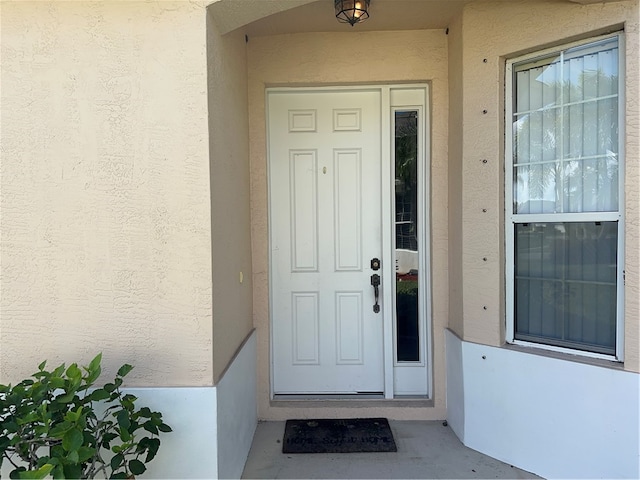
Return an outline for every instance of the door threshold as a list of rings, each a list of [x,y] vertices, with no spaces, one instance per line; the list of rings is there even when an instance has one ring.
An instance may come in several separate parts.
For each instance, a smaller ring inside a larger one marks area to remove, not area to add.
[[[385,398],[383,393],[374,392],[376,393],[364,393],[342,394],[276,394],[273,396],[273,400],[355,400],[376,399],[381,400]]]
[[[424,396],[399,396],[392,399],[386,399],[381,395],[364,394],[342,395],[284,395],[280,394],[275,396],[270,401],[270,406],[278,408],[353,408],[376,407],[385,407],[434,408],[434,400]]]

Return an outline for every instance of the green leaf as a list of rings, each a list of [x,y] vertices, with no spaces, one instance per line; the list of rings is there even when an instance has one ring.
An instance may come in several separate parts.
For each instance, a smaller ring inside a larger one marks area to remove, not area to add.
[[[105,390],[101,388],[93,391],[89,396],[90,401],[100,401],[109,398],[110,394]]]
[[[116,418],[121,429],[123,429],[128,430],[130,426],[130,421],[128,413],[126,410],[121,410],[116,414]]]
[[[63,466],[63,468],[64,476],[69,479],[76,479],[81,478],[82,472],[82,465],[76,464],[68,464]]]
[[[58,444],[51,447],[51,452],[50,454],[52,458],[58,458],[63,459],[65,456],[65,451],[61,444]]]
[[[127,375],[133,368],[133,366],[128,364],[125,364],[121,366],[117,372],[117,375],[121,377],[123,377]]]
[[[133,404],[137,399],[138,398],[134,395],[130,394],[125,394],[122,399]]]
[[[152,421],[148,421],[143,424],[143,428],[147,431],[153,434],[158,434],[158,430],[157,426],[152,423]]]
[[[81,371],[78,367],[76,363],[70,365],[66,371],[66,375],[71,379],[73,380],[77,380],[81,379],[82,375]]]
[[[43,371],[46,365],[47,361],[46,360],[44,361],[38,365],[38,369],[39,371]]]
[[[64,386],[64,379],[60,377],[53,377],[48,381],[50,382],[50,386],[52,389],[56,389],[63,388]]]
[[[82,407],[77,407],[79,408],[75,411],[71,410],[66,413],[64,417],[65,420],[69,422],[75,423],[76,422],[80,419],[82,411]]]
[[[105,391],[109,393],[113,392],[116,388],[116,385],[112,383],[106,383],[103,388],[104,388]]]
[[[68,462],[68,463],[75,464],[79,463],[79,455],[77,450],[73,450],[71,451],[70,451],[66,458]]]
[[[64,479],[64,475],[63,466],[62,464],[58,464],[54,469],[52,473],[53,478],[57,480],[58,479]]]
[[[54,458],[48,457],[42,457],[48,460],[47,461],[40,464],[40,466],[41,466],[46,463],[49,463],[55,466],[62,464],[61,459],[57,457],[52,457]]]
[[[156,455],[160,446],[160,440],[156,438],[149,439],[147,455],[145,461],[146,462],[148,462],[152,460]]]
[[[20,471],[18,474],[18,478],[23,479],[43,479],[53,470],[54,466],[50,464],[46,464],[36,470],[30,471]]]
[[[94,446],[97,444],[97,440],[94,434],[93,430],[84,430],[83,433],[83,446]]]
[[[89,364],[87,368],[90,372],[100,369],[101,361],[102,357],[102,353],[98,353],[100,354],[96,355]]]
[[[124,456],[122,453],[118,453],[112,457],[111,462],[110,460],[110,465],[113,470],[116,470],[123,464],[124,460]]]
[[[146,470],[146,466],[140,461],[136,459],[132,459],[128,464],[130,471],[135,475],[139,475],[145,472]]]
[[[108,432],[103,435],[102,440],[102,446],[105,448],[110,448],[110,442],[116,438],[118,438],[116,434],[112,432]]]
[[[172,428],[168,425],[163,423],[157,426],[157,427],[159,431],[164,432],[172,432]]]
[[[100,364],[102,356],[102,354],[98,354],[90,363],[85,369],[87,372],[87,377],[85,378],[86,386],[92,385],[97,379],[101,373],[101,368]]]
[[[127,479],[128,477],[126,472],[119,472],[112,475],[111,475],[110,479],[116,480],[117,479]]]
[[[145,452],[148,449],[150,437],[144,437],[138,441],[135,453],[138,454]]]
[[[152,414],[151,410],[147,407],[143,407],[138,411],[139,416],[146,418],[151,418]]]
[[[76,429],[70,429],[64,436],[62,440],[62,445],[64,449],[69,452],[75,450],[76,450],[82,446],[83,440],[83,436],[82,432]]]
[[[38,418],[38,416],[36,412],[31,412],[29,413],[28,413],[22,417],[17,418],[17,421],[18,425],[24,425],[35,422]]]
[[[123,442],[128,442],[130,439],[131,441],[131,435],[127,429],[120,429],[120,437]]]
[[[22,467],[19,467],[10,472],[10,479],[19,479],[21,473],[26,471],[26,469],[24,466],[20,466]]]
[[[65,434],[73,428],[73,424],[72,424],[68,422],[64,422],[57,424],[50,432],[50,436],[54,438],[63,438]]]
[[[94,448],[83,446],[78,449],[78,459],[79,463],[81,463],[85,462],[91,458],[96,454],[97,450]]]
[[[63,395],[59,396],[55,399],[57,403],[66,404],[72,402],[76,394],[75,389]]]
[[[17,422],[13,421],[6,421],[8,422],[3,422],[3,426],[4,430],[8,433],[14,433],[18,432],[19,428]]]
[[[59,366],[52,372],[51,371],[51,376],[55,376],[60,377],[63,375],[65,369],[65,365],[64,363]]]

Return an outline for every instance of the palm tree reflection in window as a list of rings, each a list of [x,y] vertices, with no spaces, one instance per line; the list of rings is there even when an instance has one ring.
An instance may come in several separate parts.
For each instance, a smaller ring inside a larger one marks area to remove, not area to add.
[[[617,65],[612,65],[617,57],[617,48],[587,55],[516,71],[516,113],[514,117],[514,213],[570,213],[618,210],[618,86]]]

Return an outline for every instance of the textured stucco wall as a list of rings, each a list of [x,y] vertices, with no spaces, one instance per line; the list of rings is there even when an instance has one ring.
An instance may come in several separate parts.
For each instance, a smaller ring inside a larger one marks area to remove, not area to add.
[[[462,267],[464,323],[464,340],[498,346],[504,342],[503,282],[503,179],[504,151],[503,133],[504,59],[546,47],[619,29],[624,25],[626,35],[626,158],[626,262],[625,369],[640,371],[639,348],[640,324],[639,319],[640,208],[638,193],[640,186],[638,97],[639,93],[638,0],[583,5],[560,2],[522,2],[479,1],[470,4],[464,9],[462,21],[463,63],[463,93],[462,170],[463,244]],[[481,159],[489,159],[485,165]]]
[[[464,92],[462,87],[463,71],[462,15],[458,15],[449,26],[448,40],[449,96],[449,136],[448,140],[449,150],[448,181],[449,253],[449,328],[462,338],[464,334],[463,307],[462,248],[462,192],[463,118]]]
[[[313,415],[315,410],[294,411],[284,408],[272,408],[269,404],[269,326],[267,181],[265,107],[265,86],[388,83],[428,81],[432,83],[431,111],[433,120],[431,127],[431,205],[433,302],[432,309],[434,341],[434,379],[435,409],[383,408],[375,413],[393,418],[444,418],[445,411],[444,372],[444,328],[447,324],[448,300],[447,253],[447,120],[448,116],[447,65],[447,41],[444,31],[409,31],[405,32],[339,33],[298,34],[250,38],[248,52],[252,213],[252,238],[254,289],[254,322],[258,336],[258,399],[259,417],[268,419],[285,418],[293,414]],[[357,61],[339,52],[344,52],[346,45],[365,45],[371,55],[358,56]],[[354,416],[353,409],[342,409],[328,414]]]
[[[311,3],[316,0],[213,0],[212,7],[210,11],[214,18],[216,28],[222,35],[230,32],[252,22],[278,13],[279,12],[294,8],[306,4]]]
[[[207,9],[207,47],[210,141],[210,165],[212,245],[213,305],[213,359],[214,381],[218,381],[238,348],[253,328],[252,309],[252,289],[250,228],[249,153],[246,46],[244,34],[238,30],[221,36],[214,21],[212,7]]]
[[[627,47],[626,70],[627,74],[626,85],[626,139],[625,144],[626,152],[625,181],[625,219],[626,225],[625,248],[625,272],[626,276],[625,297],[625,369],[640,373],[640,2],[636,0],[634,9],[630,9],[628,19],[625,25]]]
[[[211,259],[207,103],[205,2],[1,2],[2,51],[1,80],[2,136],[1,219],[0,382],[12,382],[33,372],[40,361],[47,358],[52,366],[59,362],[86,361],[102,350],[108,374],[125,361],[136,365],[127,382],[130,386],[212,385]]]

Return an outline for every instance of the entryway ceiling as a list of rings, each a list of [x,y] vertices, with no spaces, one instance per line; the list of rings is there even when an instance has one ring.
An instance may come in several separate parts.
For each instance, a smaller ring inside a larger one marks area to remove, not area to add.
[[[251,36],[269,35],[287,33],[365,31],[435,29],[446,28],[452,18],[461,11],[463,7],[470,0],[371,0],[370,17],[367,21],[352,27],[338,22],[335,17],[333,4],[332,0],[318,0],[296,7],[257,21],[247,26],[247,33]]]
[[[333,0],[219,0],[210,6],[217,25],[222,34],[244,26],[244,31],[250,36],[257,36],[309,32],[329,32],[358,31],[432,29],[446,28],[449,22],[470,0],[371,0],[370,17],[367,21],[352,28],[335,20]]]
[[[217,0],[209,5],[221,35],[241,27],[250,36],[258,36],[308,32],[326,32],[400,30],[442,29],[448,26],[452,18],[459,13],[466,4],[476,0],[371,0],[370,17],[367,21],[354,27],[339,23],[335,20],[332,0]],[[546,0],[584,4],[617,0]]]

